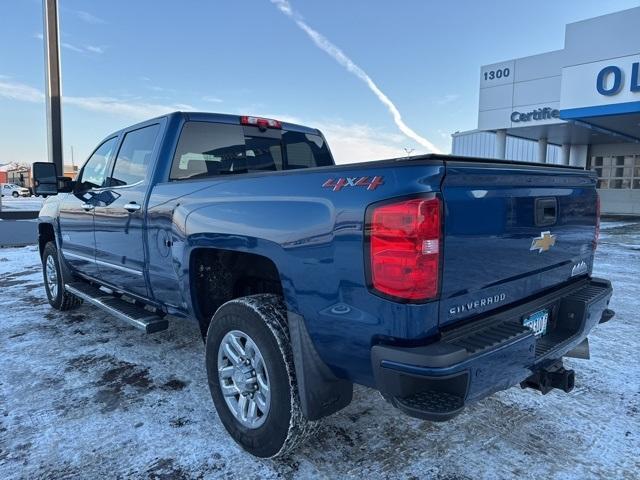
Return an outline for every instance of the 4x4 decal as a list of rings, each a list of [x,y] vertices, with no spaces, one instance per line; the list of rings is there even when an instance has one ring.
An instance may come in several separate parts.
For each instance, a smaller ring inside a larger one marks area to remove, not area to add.
[[[324,188],[331,188],[334,192],[346,187],[366,187],[367,190],[374,190],[380,185],[384,184],[382,176],[375,176],[372,178],[366,176],[362,177],[347,177],[335,179],[331,178],[324,182],[322,186]]]

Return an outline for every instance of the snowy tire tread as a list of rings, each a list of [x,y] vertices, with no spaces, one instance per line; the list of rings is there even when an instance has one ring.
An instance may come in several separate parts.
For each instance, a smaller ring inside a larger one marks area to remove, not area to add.
[[[318,430],[319,421],[309,421],[303,414],[300,402],[288,327],[286,306],[281,296],[273,294],[255,294],[231,300],[220,306],[214,315],[207,331],[206,348],[207,371],[211,393],[220,419],[232,438],[247,451],[260,458],[272,458],[284,456],[291,453]],[[254,429],[247,429],[223,396],[218,377],[220,348],[227,334],[232,331],[237,331],[248,336],[256,345],[264,358],[270,391],[270,405],[269,416],[261,426]]]
[[[65,277],[69,279],[70,275],[62,264],[60,263],[56,246],[54,242],[50,242],[46,244],[42,254],[43,266],[43,273],[44,271],[44,262],[48,256],[52,256],[56,265],[57,271],[59,298],[54,299],[52,300],[45,280],[45,288],[48,300],[52,307],[58,310],[63,311],[70,310],[82,304],[83,300],[70,293],[65,290]]]
[[[256,312],[263,320],[272,333],[276,340],[285,363],[289,381],[291,405],[291,417],[286,439],[281,449],[272,458],[285,456],[292,452],[314,435],[319,429],[321,421],[310,421],[303,415],[299,397],[296,377],[285,306],[283,300],[280,296],[272,294],[257,294],[232,300],[232,302],[242,303]]]

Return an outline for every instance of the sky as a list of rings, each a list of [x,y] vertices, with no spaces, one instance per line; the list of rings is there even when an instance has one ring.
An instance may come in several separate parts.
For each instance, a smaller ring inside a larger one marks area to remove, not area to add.
[[[565,24],[640,5],[639,0],[610,0],[466,1],[280,0],[124,1],[59,0],[63,99],[63,139],[65,163],[81,165],[94,148],[110,132],[176,109],[266,116],[322,129],[338,163],[379,159],[432,151],[450,152],[451,133],[476,128],[480,65],[563,48]],[[46,161],[46,142],[42,0],[18,0],[0,2],[0,163]]]

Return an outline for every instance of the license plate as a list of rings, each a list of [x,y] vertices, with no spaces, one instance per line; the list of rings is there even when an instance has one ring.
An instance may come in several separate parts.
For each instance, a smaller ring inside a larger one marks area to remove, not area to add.
[[[532,329],[536,337],[540,337],[546,333],[549,316],[549,310],[545,309],[536,312],[523,319],[523,325]]]

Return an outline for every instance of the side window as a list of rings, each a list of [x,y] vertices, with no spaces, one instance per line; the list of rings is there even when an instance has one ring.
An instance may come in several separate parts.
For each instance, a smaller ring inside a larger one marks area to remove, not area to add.
[[[85,189],[92,188],[98,188],[103,186],[106,176],[106,169],[117,143],[117,136],[107,140],[97,148],[84,165],[77,183]]]
[[[108,186],[116,186],[131,185],[144,180],[147,176],[149,165],[151,161],[154,146],[160,128],[159,124],[155,124],[127,133],[125,136],[117,156],[111,177],[107,181]]]

